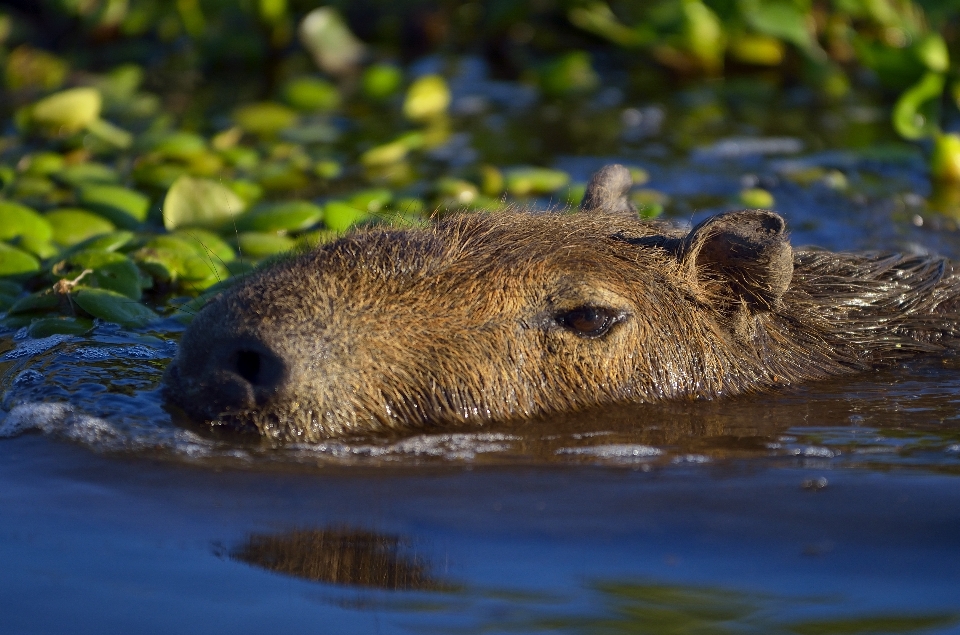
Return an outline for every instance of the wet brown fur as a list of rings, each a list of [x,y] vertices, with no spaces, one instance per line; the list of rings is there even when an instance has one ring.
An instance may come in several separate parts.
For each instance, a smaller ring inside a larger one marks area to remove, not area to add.
[[[275,441],[316,441],[330,436],[527,418],[609,404],[716,398],[863,370],[921,353],[943,354],[955,344],[960,283],[952,265],[945,259],[891,254],[853,254],[791,250],[780,217],[768,212],[747,211],[716,217],[689,232],[624,214],[594,211],[576,214],[501,213],[456,215],[425,229],[364,229],[251,277],[206,306],[183,337],[180,350],[165,379],[167,396],[193,418],[255,429]],[[590,337],[562,325],[556,317],[581,306],[608,307],[620,320],[604,336]],[[256,354],[258,382],[246,382],[236,371],[238,354]]]

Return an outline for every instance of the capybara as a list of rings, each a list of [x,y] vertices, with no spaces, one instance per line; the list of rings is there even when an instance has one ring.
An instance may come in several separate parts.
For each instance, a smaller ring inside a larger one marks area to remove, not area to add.
[[[337,436],[523,419],[611,404],[711,399],[863,370],[918,354],[944,354],[957,342],[960,280],[949,260],[926,256],[793,250],[782,217],[767,210],[746,210],[716,215],[686,232],[664,222],[640,220],[625,200],[630,177],[622,166],[609,166],[593,177],[579,213],[504,212],[461,214],[439,220],[427,229],[366,228],[254,274],[207,304],[187,330],[165,377],[165,395],[191,418],[215,426],[255,431],[274,441],[314,441]]]

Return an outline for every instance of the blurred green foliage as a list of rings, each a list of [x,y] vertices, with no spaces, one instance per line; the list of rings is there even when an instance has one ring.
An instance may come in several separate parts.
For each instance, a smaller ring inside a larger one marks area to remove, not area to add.
[[[503,135],[477,136],[470,152],[457,146],[460,127],[482,104],[468,102],[452,113],[454,92],[442,60],[481,55],[494,77],[514,85],[509,103],[529,94],[546,105],[538,116],[545,129],[562,117],[581,138],[619,134],[620,122],[601,119],[586,126],[576,106],[603,90],[606,77],[627,76],[642,89],[775,72],[782,86],[805,85],[826,104],[847,99],[852,89],[873,91],[888,110],[890,125],[901,137],[929,147],[931,177],[938,182],[960,182],[960,136],[950,131],[960,108],[960,0],[663,0],[652,2],[577,0],[490,0],[486,2],[342,0],[322,4],[304,0],[9,0],[0,4],[0,270],[5,327],[37,325],[36,333],[75,332],[99,318],[137,327],[157,317],[141,300],[167,313],[196,293],[216,293],[226,279],[290,249],[309,248],[359,224],[384,221],[408,227],[450,209],[495,210],[508,201],[542,197],[563,205],[576,205],[584,189],[565,172],[536,166],[499,164],[530,123],[521,116],[506,120]],[[707,101],[673,124],[679,147],[689,147],[724,114]],[[630,195],[644,218],[661,214],[670,199],[649,187]],[[762,188],[745,188],[733,203],[770,207],[774,197]],[[635,169],[637,187],[648,177]]]

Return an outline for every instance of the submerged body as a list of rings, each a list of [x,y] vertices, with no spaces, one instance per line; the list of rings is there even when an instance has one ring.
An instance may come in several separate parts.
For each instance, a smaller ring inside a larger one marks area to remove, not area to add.
[[[258,431],[271,439],[315,441],[332,436],[524,418],[609,404],[720,397],[858,371],[920,353],[943,354],[952,348],[959,333],[960,279],[949,261],[929,257],[792,250],[781,217],[769,211],[751,210],[715,216],[687,233],[665,223],[640,220],[622,209],[626,185],[601,172],[588,189],[589,209],[577,214],[496,213],[454,216],[426,229],[365,229],[254,275],[208,304],[183,336],[179,353],[165,375],[165,395],[195,420]]]

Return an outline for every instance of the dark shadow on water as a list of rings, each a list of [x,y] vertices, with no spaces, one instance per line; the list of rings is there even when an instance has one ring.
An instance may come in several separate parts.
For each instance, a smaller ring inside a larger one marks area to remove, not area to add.
[[[394,591],[452,591],[456,587],[431,573],[430,563],[410,551],[411,542],[398,536],[342,527],[322,529],[304,529],[275,534],[250,534],[244,543],[231,549],[228,554],[231,559],[274,572],[323,583],[364,587]]]

